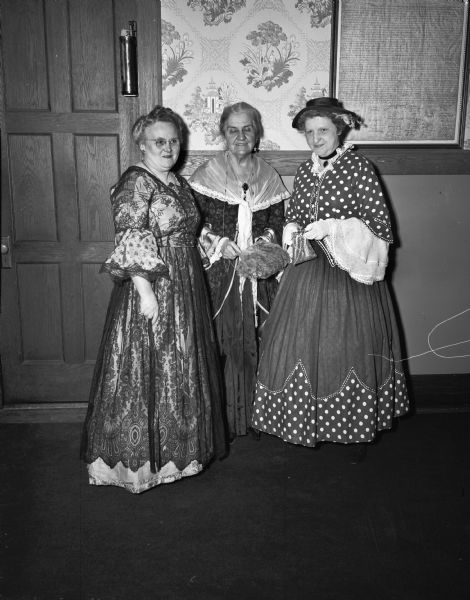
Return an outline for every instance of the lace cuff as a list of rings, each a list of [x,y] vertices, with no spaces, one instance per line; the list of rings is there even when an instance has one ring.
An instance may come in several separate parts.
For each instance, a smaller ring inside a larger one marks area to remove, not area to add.
[[[385,275],[385,270],[388,263],[388,249],[389,243],[375,236],[361,220],[353,217],[345,220],[332,219],[330,233],[322,240],[335,262],[341,269],[346,270],[353,279],[362,283],[370,285],[383,279]]]
[[[275,232],[272,228],[265,228],[262,235],[258,236],[255,241],[255,243],[258,242],[262,242],[277,243],[277,240]]]
[[[111,255],[103,264],[102,271],[109,272],[113,279],[122,280],[138,275],[150,281],[155,279],[160,276],[169,277],[169,272],[167,267],[160,257],[154,235],[148,230],[135,230],[129,229],[123,236]]]
[[[207,223],[202,229],[199,239],[199,246],[203,261],[204,266],[207,270],[215,262],[219,260],[222,256],[221,251],[223,246],[228,239],[228,238],[219,236],[214,233],[211,228]]]

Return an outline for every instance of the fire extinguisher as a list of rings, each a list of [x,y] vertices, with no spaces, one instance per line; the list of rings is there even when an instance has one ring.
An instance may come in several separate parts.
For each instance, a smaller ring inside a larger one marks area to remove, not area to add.
[[[120,42],[121,76],[121,93],[125,96],[138,96],[138,79],[137,56],[137,48],[136,25],[136,21],[129,21],[129,29],[121,29]]]

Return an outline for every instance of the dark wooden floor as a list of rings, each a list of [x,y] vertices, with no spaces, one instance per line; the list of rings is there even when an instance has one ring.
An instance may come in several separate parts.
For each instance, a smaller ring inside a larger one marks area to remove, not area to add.
[[[250,438],[238,438],[227,459],[213,464],[203,475],[134,496],[120,489],[89,487],[84,466],[78,460],[80,423],[1,423],[1,514],[0,600],[228,600],[232,599],[301,600],[470,600],[470,413],[420,414],[401,420],[396,430],[383,435],[379,442],[370,448],[365,463],[350,465],[345,447],[326,444],[315,450],[293,446],[264,435],[259,443]]]

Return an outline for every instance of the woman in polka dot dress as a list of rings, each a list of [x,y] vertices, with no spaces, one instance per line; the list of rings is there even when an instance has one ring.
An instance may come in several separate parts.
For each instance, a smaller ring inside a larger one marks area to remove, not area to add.
[[[390,295],[384,277],[389,245],[392,241],[389,215],[377,177],[369,162],[343,140],[349,130],[360,126],[361,118],[343,108],[336,98],[317,98],[309,101],[293,120],[293,127],[304,133],[313,158],[300,165],[295,177],[293,194],[287,210],[283,241],[293,260],[283,274],[274,304],[263,328],[253,418],[253,428],[279,437],[287,442],[313,447],[321,441],[358,445],[357,461],[364,457],[367,442],[373,441],[378,431],[391,428],[393,418],[405,414],[409,408],[405,379],[400,360],[399,336]],[[317,257],[302,262],[299,250],[305,244],[311,245]]]

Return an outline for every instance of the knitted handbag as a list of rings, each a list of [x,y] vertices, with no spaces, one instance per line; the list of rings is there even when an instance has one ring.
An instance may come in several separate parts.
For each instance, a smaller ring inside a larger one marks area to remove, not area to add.
[[[261,279],[265,279],[283,270],[290,262],[290,258],[287,252],[280,246],[271,242],[259,241],[253,245],[242,251],[238,258],[238,262],[236,268],[237,273],[241,277]]]
[[[298,231],[293,233],[292,249],[292,264],[297,265],[317,257],[317,255],[312,245],[309,240],[305,237],[302,231]]]

